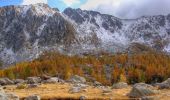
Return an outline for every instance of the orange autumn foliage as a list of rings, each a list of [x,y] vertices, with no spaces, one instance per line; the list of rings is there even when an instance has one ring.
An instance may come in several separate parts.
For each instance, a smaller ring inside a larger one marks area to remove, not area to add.
[[[98,81],[104,84],[110,85],[116,82],[125,81],[129,83],[144,82],[150,83],[155,82],[159,82],[165,80],[165,79],[170,77],[170,56],[167,55],[162,53],[150,52],[146,53],[134,54],[110,54],[110,55],[102,53],[100,56],[91,55],[81,56],[75,55],[69,56],[54,52],[46,52],[37,59],[34,60],[29,62],[22,62],[15,65],[9,67],[8,69],[0,70],[0,77],[8,77],[12,79],[15,78],[26,78],[30,76],[40,76],[46,74],[53,76],[57,76],[63,79],[68,79],[71,75],[75,75],[76,74],[88,78],[87,76],[93,77],[94,78]],[[111,67],[111,73],[107,73],[106,70],[105,66],[107,66]],[[109,79],[106,74],[110,74],[111,76]]]

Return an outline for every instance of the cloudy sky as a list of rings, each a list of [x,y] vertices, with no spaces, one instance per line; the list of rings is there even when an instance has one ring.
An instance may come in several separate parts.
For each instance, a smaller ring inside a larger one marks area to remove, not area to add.
[[[60,11],[63,11],[66,7],[79,8],[87,10],[93,10],[98,11],[102,13],[114,15],[114,16],[122,18],[136,18],[141,16],[150,15],[158,15],[162,14],[165,15],[170,14],[170,0],[0,0],[0,6],[11,5],[26,5],[40,3],[44,3],[48,4],[52,7],[56,7],[60,9]]]

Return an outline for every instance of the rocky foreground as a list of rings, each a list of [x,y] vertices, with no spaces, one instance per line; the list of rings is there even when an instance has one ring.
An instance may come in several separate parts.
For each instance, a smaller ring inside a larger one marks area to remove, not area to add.
[[[104,99],[113,100],[117,99],[124,100],[134,99],[151,100],[169,100],[170,96],[170,78],[165,81],[161,83],[157,83],[153,85],[151,85],[143,83],[137,83],[133,85],[128,85],[127,83],[121,82],[114,84],[111,86],[104,86],[100,83],[96,81],[92,82],[87,82],[85,78],[76,75],[71,77],[69,80],[65,81],[56,77],[52,77],[44,75],[43,77],[29,77],[25,80],[20,79],[12,80],[11,80],[7,78],[1,78],[0,80],[0,84],[2,85],[0,89],[0,100],[53,100],[70,99],[68,100],[77,99],[75,100],[98,99],[102,100]]]

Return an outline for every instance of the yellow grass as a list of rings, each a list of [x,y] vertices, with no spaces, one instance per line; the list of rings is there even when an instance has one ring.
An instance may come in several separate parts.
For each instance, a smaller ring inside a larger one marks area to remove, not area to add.
[[[64,84],[43,84],[36,88],[28,89],[16,89],[16,86],[6,86],[6,87],[5,91],[8,93],[14,93],[20,97],[21,99],[27,97],[27,96],[36,94],[40,96],[43,100],[56,99],[77,99],[81,97],[79,96],[84,96],[88,98],[89,99],[99,99],[103,100],[104,99],[106,100],[111,98],[115,100],[121,99],[119,100],[128,100],[128,97],[126,95],[130,90],[131,89],[130,87],[126,89],[113,89],[111,94],[105,95],[103,95],[102,90],[103,89],[95,88],[91,86],[87,88],[87,92],[77,93],[72,94],[68,92],[71,87],[71,85],[66,83]]]
[[[128,88],[122,89],[112,89],[112,92],[110,94],[104,95],[103,95],[102,91],[103,93],[102,89],[91,87],[93,86],[89,86],[87,89],[87,92],[76,93],[72,94],[68,92],[72,85],[67,83],[63,84],[62,84],[56,83],[58,84],[43,84],[38,86],[40,87],[28,89],[16,89],[16,86],[12,85],[13,86],[4,86],[6,87],[5,90],[7,93],[13,93],[19,96],[21,100],[30,95],[34,95],[35,94],[40,96],[41,98],[41,100],[55,100],[68,99],[70,100],[75,99],[79,99],[81,95],[87,97],[87,99],[92,100],[111,100],[109,99],[116,100],[133,100],[129,98],[128,98],[127,94],[129,93],[132,88],[130,85]],[[158,90],[160,94],[153,96],[157,98],[157,100],[169,100],[170,96],[170,88],[168,91],[168,89],[166,90]],[[137,99],[135,100],[140,100],[138,99]]]

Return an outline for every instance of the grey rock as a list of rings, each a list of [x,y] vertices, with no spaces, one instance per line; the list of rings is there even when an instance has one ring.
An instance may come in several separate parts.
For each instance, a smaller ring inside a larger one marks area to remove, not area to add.
[[[40,97],[41,96],[33,95],[31,96],[29,96],[24,99],[25,100],[41,100]]]
[[[86,100],[87,99],[86,96],[80,96],[79,100]]]
[[[4,93],[0,93],[0,100],[8,100],[8,98],[6,94]]]
[[[43,80],[47,80],[51,78],[51,76],[45,75],[45,74],[41,76],[42,81]]]
[[[16,84],[25,83],[25,80],[21,79],[15,79],[14,82]]]
[[[39,77],[28,77],[27,79],[27,83],[30,84],[36,84],[41,83],[41,78]]]
[[[0,100],[19,100],[19,97],[16,95],[12,93],[6,93],[8,94],[2,93],[0,93]]]
[[[65,82],[65,80],[59,78],[58,81],[60,83],[64,84]]]
[[[0,78],[0,85],[10,85],[15,83],[11,80],[7,78]]]
[[[160,100],[158,99],[154,96],[145,96],[147,97],[142,97],[141,100]]]
[[[6,93],[8,100],[19,100],[19,96],[16,95],[12,93],[8,93],[7,95]]]
[[[129,94],[130,97],[135,98],[140,98],[148,96],[154,95],[158,93],[157,91],[146,87],[140,86],[137,86],[133,87]]]
[[[78,93],[82,92],[82,88],[80,87],[73,87],[69,89],[69,93]]]
[[[113,84],[112,87],[114,89],[121,89],[129,87],[128,86],[128,84],[124,82],[118,82],[120,83]]]
[[[86,83],[86,79],[83,77],[76,75],[72,76],[71,77],[68,81],[74,83]]]
[[[103,93],[111,93],[113,91],[109,88],[105,88],[101,90],[103,90]]]
[[[96,86],[102,86],[102,84],[100,82],[96,81],[94,81],[93,85]]]
[[[137,83],[132,86],[134,87],[140,87],[138,86],[149,88],[155,88],[153,86],[145,83]]]
[[[52,77],[48,79],[43,81],[45,83],[52,83],[52,84],[60,82],[58,81],[60,80],[56,77]]]
[[[79,83],[72,85],[75,87],[79,87],[83,88],[83,89],[88,87],[88,85]]]
[[[168,78],[168,79],[161,83],[157,83],[156,85],[157,85],[159,89],[170,89],[170,78]]]

